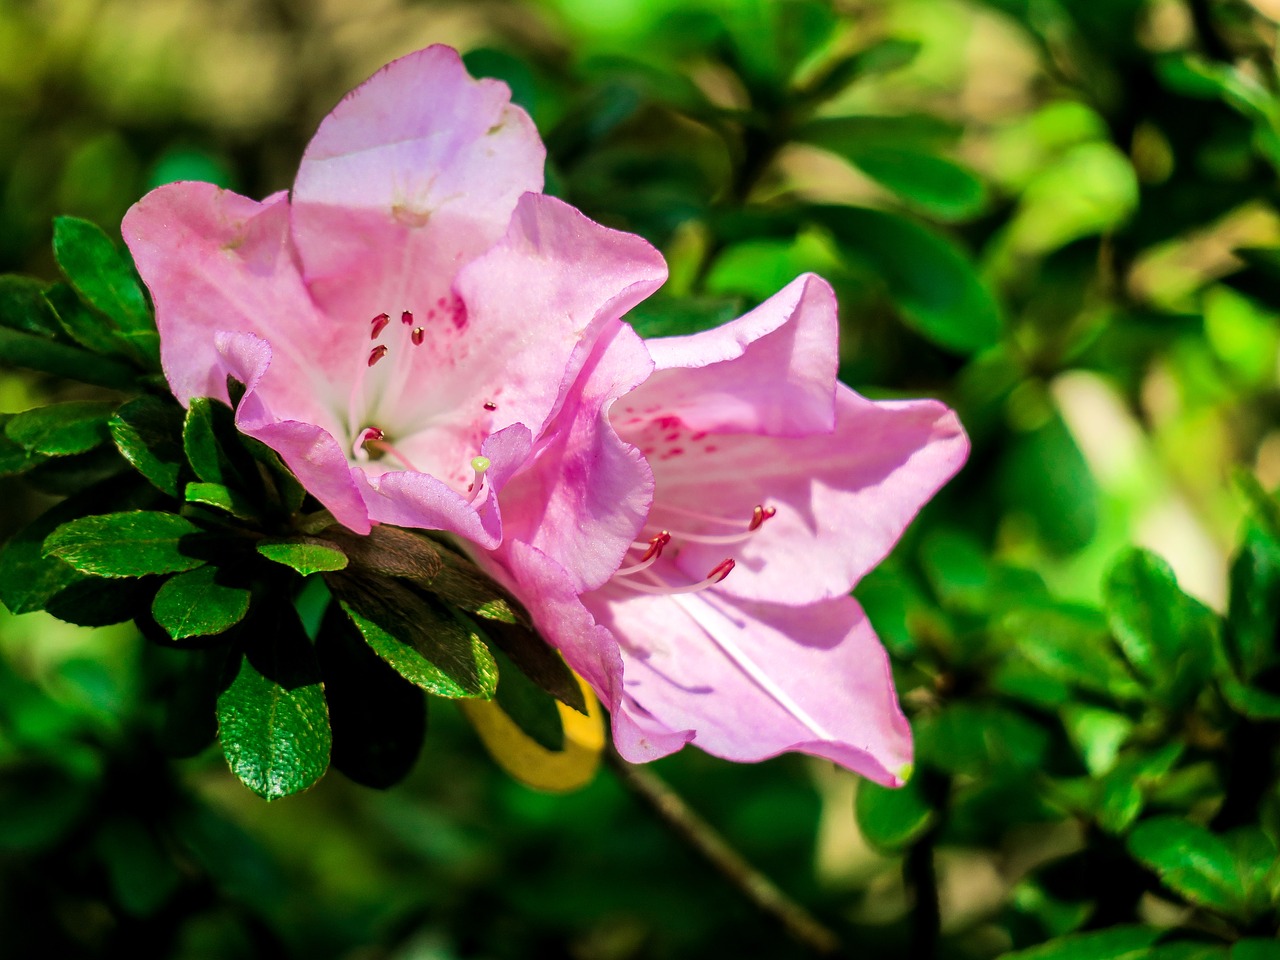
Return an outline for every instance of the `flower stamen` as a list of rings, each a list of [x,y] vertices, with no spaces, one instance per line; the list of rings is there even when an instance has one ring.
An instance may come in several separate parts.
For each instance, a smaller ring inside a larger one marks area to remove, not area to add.
[[[414,328],[411,333],[411,342],[416,346],[423,344],[425,333],[424,328],[419,326]]]
[[[714,567],[703,580],[684,586],[674,586],[651,574],[646,575],[651,582],[647,583],[624,579],[618,582],[623,586],[638,592],[654,595],[672,595],[696,593],[710,588],[723,581],[735,567],[735,561],[731,558],[726,558]]]
[[[388,314],[384,312],[373,318],[371,322],[371,329],[370,340],[376,340],[390,322],[390,318]]]
[[[469,494],[468,503],[474,503],[479,496],[483,486],[484,476],[492,464],[490,459],[482,455],[472,458],[471,463],[474,474],[474,479],[468,488]]]
[[[414,322],[412,311],[404,310],[401,315],[401,322],[407,326],[412,326]]]
[[[388,350],[387,346],[383,344],[379,344],[372,349],[368,358],[367,366],[372,367],[387,354]]]
[[[664,530],[646,542],[640,541],[632,544],[633,549],[645,548],[645,552],[637,563],[620,569],[616,572],[614,576],[628,576],[646,569],[654,564],[660,557],[664,547],[671,541],[671,534]]]

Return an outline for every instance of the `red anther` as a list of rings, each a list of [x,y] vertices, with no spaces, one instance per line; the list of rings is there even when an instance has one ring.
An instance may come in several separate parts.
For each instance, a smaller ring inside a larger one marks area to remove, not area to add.
[[[387,354],[388,350],[387,345],[379,344],[372,349],[368,359],[367,364],[370,368]]]
[[[497,407],[496,403],[489,401],[484,401],[483,408],[488,411],[496,411]]]
[[[410,326],[414,323],[412,311],[404,310],[401,315],[401,322],[405,325]]]
[[[411,333],[411,340],[414,345],[421,345],[424,340],[424,328],[420,327],[415,327]]]
[[[377,441],[381,441],[385,439],[385,434],[383,430],[375,426],[366,429],[362,437],[362,442]]]
[[[664,548],[671,541],[671,535],[668,531],[664,530],[649,540],[649,546],[641,558],[639,562],[642,563],[646,562],[653,558],[660,557]]]
[[[753,510],[752,518],[748,528],[749,531],[754,531],[761,527],[765,521],[773,517],[776,513],[776,508],[772,507],[765,507],[761,505],[756,505]]]
[[[731,558],[726,558],[709,572],[706,579],[712,583],[718,583],[723,581],[736,566],[735,561]]]
[[[388,324],[390,320],[388,313],[381,313],[372,319],[371,324],[372,324],[370,338],[376,340]]]

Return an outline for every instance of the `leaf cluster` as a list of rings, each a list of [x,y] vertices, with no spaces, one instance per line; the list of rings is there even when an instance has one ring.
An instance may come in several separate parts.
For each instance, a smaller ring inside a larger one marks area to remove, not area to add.
[[[117,395],[52,403],[4,417],[0,473],[67,496],[11,537],[0,552],[0,600],[14,615],[42,609],[74,625],[97,626],[131,621],[157,645],[191,651],[197,701],[183,688],[189,732],[180,752],[195,752],[216,735],[232,771],[253,791],[270,800],[308,789],[333,764],[357,782],[385,788],[403,777],[417,757],[427,727],[425,694],[446,698],[496,698],[497,706],[546,751],[562,751],[565,741],[556,699],[585,714],[584,694],[563,661],[541,640],[520,603],[457,548],[420,533],[382,526],[361,537],[339,526],[306,493],[273,450],[237,431],[234,408],[216,399],[194,397],[185,409],[160,391],[158,339],[149,306],[131,265],[100,229],[86,222],[63,217],[56,225],[54,250],[68,283],[46,286],[22,277],[0,277],[0,337],[20,346],[5,358],[40,371],[111,388]],[[227,393],[240,398],[244,388],[232,381]]]

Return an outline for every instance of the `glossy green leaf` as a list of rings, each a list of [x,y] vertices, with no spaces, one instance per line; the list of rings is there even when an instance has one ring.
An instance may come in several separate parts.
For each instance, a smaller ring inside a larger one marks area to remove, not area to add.
[[[31,451],[51,456],[63,456],[86,452],[106,442],[109,437],[107,422],[115,407],[115,403],[98,401],[69,401],[39,407],[14,415],[5,426],[5,434],[12,441]]]
[[[51,340],[61,339],[63,335],[55,313],[45,298],[45,284],[33,278],[8,274],[0,276],[0,326]]]
[[[855,813],[859,829],[868,842],[883,850],[892,852],[904,849],[924,834],[936,821],[936,814],[921,792],[917,778],[913,778],[900,788],[886,788],[867,780],[859,781],[855,805]]]
[[[249,494],[255,494],[261,490],[261,480],[255,461],[240,442],[240,434],[235,426],[233,412],[225,403],[208,398],[191,398],[188,409],[183,434],[183,444],[187,459],[200,481],[217,484]]]
[[[999,494],[1005,502],[1034,521],[1037,533],[1053,551],[1064,555],[1085,548],[1096,536],[1099,519],[1099,494],[1097,484],[1073,435],[1060,415],[1051,411],[1045,421],[1033,429],[1013,434],[1000,469]]]
[[[338,571],[346,568],[349,562],[345,553],[334,544],[320,538],[304,537],[295,537],[285,540],[263,540],[256,545],[257,552],[268,559],[292,568],[305,577],[315,573]]]
[[[329,763],[332,738],[326,703],[315,654],[291,608],[283,608],[279,616],[272,616],[253,632],[253,644],[241,660],[234,679],[217,700],[218,735],[231,771],[254,792],[268,801],[291,795],[312,786],[322,777]]]
[[[170,577],[159,589],[152,604],[152,616],[172,639],[177,640],[223,633],[245,617],[249,609],[251,595],[249,590],[226,583],[226,574],[216,566],[206,566]]]
[[[110,320],[84,303],[73,287],[65,283],[56,283],[45,292],[45,298],[55,314],[60,328],[69,338],[99,356],[112,356],[137,362],[145,366],[147,361],[140,353],[138,347],[128,338],[123,336]]]
[[[62,560],[45,554],[44,545],[47,537],[62,526],[95,510],[103,502],[128,506],[141,506],[149,500],[153,490],[130,477],[126,482],[115,480],[71,497],[51,508],[15,534],[0,549],[0,600],[14,615],[42,609],[50,599],[71,585],[85,580],[86,576]]]
[[[923,718],[916,723],[916,747],[919,761],[955,773],[983,774],[996,767],[1030,770],[1042,765],[1049,746],[1049,734],[1045,728],[1015,711],[999,705],[957,701],[938,713]]]
[[[1071,934],[1027,949],[1002,954],[1002,960],[1145,960],[1148,948],[1164,933],[1160,928],[1141,926],[1117,926],[1104,930]]]
[[[172,497],[180,496],[180,478],[185,468],[185,459],[181,438],[185,414],[177,404],[151,397],[143,396],[122,405],[110,419],[109,428],[116,445],[127,461],[158,489]]]
[[[947,240],[900,216],[874,210],[849,207],[811,207],[811,216],[831,231],[844,255],[864,264],[883,283],[905,322],[923,336],[942,347],[961,353],[973,353],[997,343],[1001,334],[1000,308],[968,259]]]
[[[957,139],[962,129],[955,124],[931,115],[917,114],[913,115],[859,115],[815,118],[801,125],[794,134],[796,140],[818,146],[840,155],[851,154],[861,150],[913,148],[917,150],[938,149]]]
[[[136,389],[137,373],[131,367],[109,358],[98,356],[76,346],[53,342],[31,334],[0,328],[0,362],[7,366],[24,367],[48,373],[68,380],[128,391]]]
[[[71,284],[88,303],[112,321],[122,336],[129,339],[154,368],[159,369],[159,339],[146,297],[130,263],[101,229],[90,222],[71,217],[57,217],[54,222],[54,252],[57,262]]]
[[[820,102],[834,96],[852,83],[864,77],[888,73],[910,64],[919,52],[921,46],[918,42],[889,38],[841,58],[823,73],[816,82],[803,92],[807,100]]]
[[[422,615],[411,621],[402,616],[388,616],[387,608],[380,604],[365,604],[381,620],[396,625],[397,635],[369,617],[363,616],[344,598],[341,605],[373,650],[408,681],[437,696],[490,699],[498,685],[498,665],[478,635],[467,631],[449,614],[433,604],[422,602],[403,604],[404,612],[416,612]],[[348,591],[333,589],[336,596],[351,595]]]
[[[1128,752],[1098,781],[1092,782],[1096,792],[1094,811],[1102,829],[1114,835],[1123,835],[1141,814],[1151,795],[1165,780],[1185,750],[1181,742],[1168,743],[1149,753],[1138,750]]]
[[[1185,705],[1197,696],[1211,673],[1219,626],[1216,615],[1202,604],[1181,592],[1170,567],[1161,558],[1147,551],[1133,550],[1126,554],[1112,567],[1104,586],[1108,619],[1117,641],[1133,667],[1176,707]]]
[[[356,782],[382,790],[405,778],[420,752],[427,726],[427,703],[422,689],[407,681],[370,648],[352,622],[336,605],[330,605],[316,640],[316,650],[322,673],[333,734],[332,765]]]
[[[84,573],[108,577],[128,577],[188,571],[202,565],[206,561],[193,553],[205,535],[192,522],[174,514],[149,511],[130,511],[82,518],[62,525],[47,538],[44,545],[44,553],[62,560]]]
[[[185,486],[184,497],[187,502],[210,507],[243,520],[254,520],[258,518],[258,511],[253,503],[237,491],[217,483],[190,482]]]
[[[907,149],[860,145],[843,151],[841,155],[868,176],[893,192],[909,205],[926,214],[945,221],[966,219],[978,213],[986,202],[986,190],[981,180],[959,165],[936,155]]]
[[[1134,828],[1128,839],[1128,848],[1133,856],[1156,872],[1165,885],[1182,896],[1190,903],[1230,914],[1239,912],[1243,906],[1245,892],[1232,851],[1224,840],[1203,827],[1178,817],[1164,816],[1144,821]]]

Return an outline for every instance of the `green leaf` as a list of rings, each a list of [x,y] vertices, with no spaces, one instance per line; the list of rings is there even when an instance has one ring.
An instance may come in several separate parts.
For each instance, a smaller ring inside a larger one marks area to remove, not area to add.
[[[120,333],[106,317],[85,305],[73,287],[64,283],[56,283],[45,292],[47,302],[54,312],[62,331],[77,343],[98,355],[119,357],[146,365],[145,357],[140,356],[137,347]]]
[[[1211,674],[1219,621],[1212,611],[1180,590],[1170,566],[1157,556],[1144,550],[1132,550],[1114,564],[1103,587],[1108,618],[1117,641],[1135,670],[1147,679],[1174,708],[1184,707],[1198,695]]]
[[[310,537],[295,537],[285,540],[261,540],[256,547],[258,553],[270,560],[291,567],[305,577],[315,573],[338,571],[347,567],[349,561],[345,553],[334,544],[323,539]]]
[[[220,401],[200,396],[190,400],[183,432],[183,444],[188,461],[199,479],[206,483],[217,484],[251,494],[261,491],[261,482],[255,462],[241,442],[231,409]]]
[[[962,129],[955,124],[930,115],[919,114],[890,116],[866,115],[815,118],[801,125],[795,133],[795,140],[823,148],[839,155],[851,154],[861,150],[899,149],[911,148],[919,151],[939,148],[957,139]]]
[[[0,326],[52,340],[62,339],[63,335],[55,313],[45,298],[45,284],[30,277],[11,275],[0,275]]]
[[[558,752],[565,748],[565,734],[556,700],[531,680],[499,650],[493,650],[493,654],[498,665],[499,675],[494,699],[505,714],[533,741],[549,751]]]
[[[1242,678],[1248,681],[1274,663],[1277,657],[1274,639],[1280,631],[1280,542],[1250,523],[1230,570],[1230,595],[1226,623],[1226,639],[1231,655]]]
[[[237,491],[217,483],[190,482],[185,486],[184,497],[186,502],[208,506],[243,520],[257,520],[259,515],[255,505]]]
[[[216,566],[206,566],[170,577],[159,589],[152,604],[152,616],[173,640],[220,634],[241,621],[248,613],[251,595],[249,590],[224,583],[227,574]]]
[[[1271,692],[1246,685],[1229,676],[1221,681],[1221,688],[1225,699],[1234,710],[1251,719],[1265,721],[1280,720],[1280,696]]]
[[[1143,960],[1149,948],[1164,932],[1158,928],[1142,926],[1116,926],[1108,929],[1093,932],[1072,934],[1023,950],[1002,954],[1002,960]]]
[[[1151,753],[1135,751],[1122,756],[1118,763],[1104,776],[1100,784],[1093,782],[1098,788],[1095,807],[1098,824],[1112,835],[1122,835],[1141,814],[1151,794],[1165,782],[1168,774],[1183,753],[1184,747],[1180,742],[1168,743]]]
[[[573,673],[558,653],[525,622],[518,618],[510,619],[488,617],[481,626],[482,638],[493,648],[499,649],[538,687],[567,706],[585,715],[587,711],[587,705],[578,682]],[[484,612],[476,611],[479,616],[485,617]]]
[[[174,403],[144,395],[121,406],[111,418],[109,428],[117,448],[130,464],[158,489],[172,497],[178,497],[180,492],[179,481],[185,467],[185,458],[181,440],[184,417],[182,409]]]
[[[316,640],[316,650],[322,673],[333,733],[332,764],[347,777],[366,786],[382,789],[395,785],[407,775],[420,752],[427,726],[427,703],[422,690],[406,680],[372,650],[350,620],[336,605],[330,605]]]
[[[835,206],[810,208],[811,217],[831,231],[845,255],[865,264],[885,286],[905,322],[923,336],[942,347],[961,353],[974,353],[995,344],[1000,339],[1002,323],[999,308],[968,259],[947,240],[901,217],[875,210]]]
[[[911,778],[904,786],[894,789],[883,787],[868,780],[861,780],[858,785],[855,806],[855,814],[859,828],[868,842],[885,851],[893,852],[905,849],[922,836],[935,822],[936,814],[921,792],[918,778]]]
[[[96,355],[78,347],[52,342],[31,334],[0,328],[0,357],[5,365],[30,368],[51,374],[69,380],[129,391],[136,390],[137,373],[131,367],[112,359]]]
[[[999,633],[1008,639],[1012,656],[1022,657],[1044,673],[1084,691],[1101,694],[1123,703],[1140,697],[1142,692],[1111,640],[1106,620],[1101,613],[1090,607],[1068,604],[1054,604],[1041,607],[1028,607],[1011,611],[998,621]]]
[[[305,790],[318,781],[328,767],[332,738],[325,698],[314,651],[291,607],[281,605],[252,635],[256,638],[241,660],[236,675],[217,701],[218,733],[227,762],[236,776],[258,795],[270,801]]]
[[[25,448],[8,437],[6,428],[15,414],[2,413],[0,417],[0,476],[13,476],[24,472],[46,461],[47,456]]]
[[[109,437],[107,422],[115,406],[113,402],[91,401],[69,401],[39,407],[14,415],[5,426],[5,433],[12,441],[33,452],[53,456],[62,456],[86,452],[106,442]]]
[[[147,610],[155,587],[144,580],[121,580],[96,577],[84,577],[66,586],[48,598],[44,605],[45,612],[61,620],[81,626],[97,627],[120,623],[135,619]]]
[[[1194,905],[1208,907],[1230,915],[1239,914],[1244,906],[1245,893],[1232,850],[1224,840],[1203,827],[1177,817],[1165,816],[1144,821],[1134,828],[1126,844],[1132,855],[1155,872],[1164,884]]]
[[[816,83],[804,92],[805,99],[814,102],[821,102],[832,97],[859,78],[892,72],[912,63],[922,46],[919,42],[890,38],[875,43],[864,49],[844,57],[823,73]]]
[[[59,266],[77,292],[93,307],[111,320],[123,336],[135,345],[139,354],[148,360],[153,368],[159,369],[159,340],[146,298],[130,263],[101,229],[91,222],[71,217],[57,217],[54,222],[54,254]]]
[[[1033,519],[1038,533],[1050,548],[1059,553],[1069,553],[1080,550],[1092,542],[1097,532],[1099,508],[1097,484],[1073,435],[1058,412],[1050,411],[1045,421],[1034,428],[1012,435],[1000,472],[999,495],[1008,505]]]
[[[1134,728],[1134,722],[1122,714],[1083,703],[1067,703],[1061,709],[1063,725],[1090,773],[1097,777],[1104,774],[1114,766],[1120,751]]]
[[[926,214],[944,221],[962,220],[977,214],[986,203],[986,190],[981,180],[960,166],[939,156],[914,150],[860,145],[840,152],[842,156],[868,176],[890,190],[911,206]]]
[[[1049,733],[1043,727],[1017,712],[999,705],[968,702],[954,702],[938,713],[922,718],[916,725],[917,750],[920,761],[957,774],[984,774],[996,767],[1009,767],[1019,770],[1034,770],[1042,765],[1049,747]]]
[[[497,664],[477,633],[468,630],[436,600],[426,598],[393,581],[378,581],[366,576],[357,583],[341,574],[328,574],[325,580],[371,648],[406,679],[435,695],[452,698],[478,697],[489,700],[495,692],[498,675]]]
[[[87,517],[72,521],[58,528],[45,540],[44,553],[64,561],[83,573],[108,577],[128,577],[188,571],[203,565],[206,561],[191,552],[206,535],[190,521],[174,514],[151,511],[130,511]]]
[[[1228,960],[1276,960],[1280,955],[1280,948],[1277,944],[1276,939],[1246,938],[1237,941],[1232,945]]]

